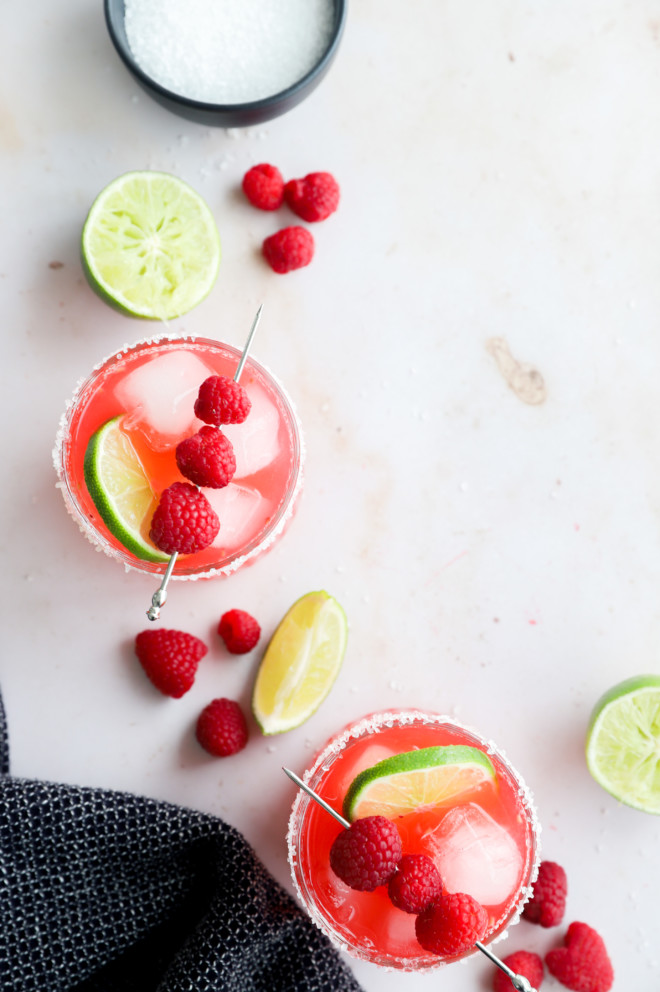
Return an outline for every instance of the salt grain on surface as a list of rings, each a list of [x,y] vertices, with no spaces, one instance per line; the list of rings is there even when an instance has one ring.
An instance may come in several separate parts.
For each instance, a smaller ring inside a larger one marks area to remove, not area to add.
[[[202,102],[224,104],[251,102],[273,96],[298,82],[319,60],[328,46],[334,22],[333,0],[189,0],[183,5],[180,0],[125,0],[125,27],[130,48],[138,64],[149,77],[170,91]]]

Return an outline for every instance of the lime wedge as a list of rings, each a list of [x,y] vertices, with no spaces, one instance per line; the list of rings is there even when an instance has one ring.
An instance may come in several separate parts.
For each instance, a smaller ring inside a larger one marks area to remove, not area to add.
[[[344,816],[351,821],[371,815],[382,815],[391,819],[422,808],[454,803],[485,784],[495,785],[496,777],[495,769],[486,754],[477,748],[461,745],[430,747],[401,753],[385,759],[358,774],[351,784],[344,799],[343,808]]]
[[[90,285],[106,302],[123,312],[135,317],[166,320],[182,315],[191,309],[207,295],[216,280],[220,258],[220,243],[216,225],[208,206],[199,194],[179,178],[160,172],[130,172],[111,182],[99,195],[91,207],[82,231],[81,251],[83,266]]]
[[[99,513],[109,530],[125,548],[140,559],[156,562],[168,561],[168,557],[160,552],[142,536],[141,530],[144,522],[150,519],[155,502],[155,497],[138,457],[128,437],[121,429],[122,416],[117,416],[100,427],[89,440],[84,459],[84,474],[86,486]]]
[[[586,757],[589,771],[597,782],[620,802],[649,813],[660,814],[660,675],[641,675],[620,682],[607,691],[597,702],[592,712],[587,730]]]
[[[348,626],[344,611],[334,598],[324,591],[309,593],[297,600],[281,621],[269,643],[259,668],[253,692],[252,705],[254,715],[263,733],[269,735],[283,732],[299,726],[313,714],[331,689],[342,663],[347,643]]]

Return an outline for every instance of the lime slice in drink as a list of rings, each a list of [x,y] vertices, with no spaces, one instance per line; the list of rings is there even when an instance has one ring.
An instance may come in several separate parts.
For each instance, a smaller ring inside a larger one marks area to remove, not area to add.
[[[300,725],[313,714],[331,689],[342,663],[347,643],[348,626],[344,611],[334,598],[324,591],[307,593],[294,604],[281,621],[269,643],[259,668],[253,692],[252,706],[255,717],[263,733],[269,735],[284,732]]]
[[[216,224],[207,205],[200,195],[183,181],[168,174],[156,172],[130,172],[111,182],[99,195],[91,207],[82,232],[81,250],[83,266],[90,285],[106,302],[123,312],[135,317],[166,320],[182,315],[194,307],[208,294],[216,279],[220,260],[220,243]]]
[[[462,745],[430,747],[401,753],[385,759],[358,774],[351,784],[344,799],[343,808],[344,816],[351,821],[376,814],[394,818],[422,808],[453,803],[485,784],[495,785],[496,772],[487,755],[479,749]]]
[[[641,675],[616,684],[598,700],[592,712],[587,730],[586,757],[589,771],[597,782],[620,802],[649,813],[660,814],[660,675]]]
[[[155,562],[166,562],[169,558],[160,552],[142,536],[142,527],[145,521],[150,519],[155,503],[155,496],[131,442],[121,429],[122,416],[117,416],[100,427],[89,440],[84,459],[84,474],[86,486],[101,517],[109,530],[125,548],[140,559]]]

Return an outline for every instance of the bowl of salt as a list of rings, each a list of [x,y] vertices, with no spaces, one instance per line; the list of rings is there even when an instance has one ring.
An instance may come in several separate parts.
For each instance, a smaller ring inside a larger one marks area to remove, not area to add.
[[[243,127],[258,124],[284,114],[305,99],[325,76],[336,54],[346,18],[346,0],[188,0],[185,4],[178,0],[104,0],[105,17],[110,37],[122,61],[140,86],[156,101],[178,115],[201,124],[224,127]]]

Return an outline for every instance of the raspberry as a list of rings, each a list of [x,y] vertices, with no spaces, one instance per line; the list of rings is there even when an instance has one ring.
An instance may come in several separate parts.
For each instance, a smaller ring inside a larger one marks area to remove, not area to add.
[[[330,852],[330,865],[335,874],[351,888],[362,891],[371,891],[388,881],[402,857],[401,839],[395,824],[383,816],[375,815],[356,820],[336,837]]]
[[[151,522],[150,538],[159,549],[168,555],[177,552],[183,554],[191,554],[210,546],[218,533],[220,524],[217,516],[203,493],[190,483],[175,482],[162,493]]]
[[[443,884],[439,873],[433,861],[427,856],[423,854],[403,856],[395,873],[390,879],[388,885],[388,893],[391,901],[398,908],[408,913],[418,914],[430,904],[438,900],[443,895]]]
[[[416,918],[415,925],[417,940],[426,951],[445,957],[453,957],[466,951],[485,935],[488,923],[488,916],[483,906],[466,893],[453,893],[446,895],[437,902],[429,906]]]
[[[283,203],[284,185],[281,173],[276,167],[266,163],[262,163],[251,168],[244,176],[242,183],[243,190],[247,198],[252,205],[262,210],[271,211],[278,209]]]
[[[288,182],[284,188],[284,199],[292,211],[307,222],[318,222],[325,219],[338,209],[340,193],[339,187],[333,176],[327,172],[317,172],[309,174],[302,179],[295,179]]]
[[[175,452],[177,465],[182,474],[196,485],[217,489],[227,486],[236,471],[236,462],[232,445],[228,438],[214,426],[205,425],[193,436],[185,439],[178,444]]]
[[[217,631],[223,640],[228,651],[233,654],[243,654],[252,650],[258,642],[261,632],[258,622],[248,612],[238,609],[233,609],[224,613],[220,620]]]
[[[236,753],[245,747],[248,739],[248,730],[244,715],[238,703],[226,698],[217,698],[207,705],[199,715],[196,726],[196,737],[201,746],[212,755],[219,757],[225,757]]]
[[[192,687],[199,662],[208,650],[205,644],[195,636],[181,631],[168,629],[151,629],[139,633],[135,640],[135,652],[147,676],[157,689],[169,696],[179,698]]]
[[[574,922],[569,925],[564,941],[565,946],[553,949],[546,954],[545,961],[550,972],[561,983],[575,992],[607,992],[613,986],[614,972],[603,941],[599,934],[585,923]]]
[[[244,422],[251,409],[251,402],[243,386],[226,376],[221,375],[208,377],[200,387],[194,407],[195,415],[206,423],[218,426],[225,424],[236,424]]]
[[[310,232],[299,226],[291,226],[280,230],[264,240],[262,248],[265,259],[274,271],[281,274],[307,266],[312,260],[314,252],[314,241]]]
[[[535,953],[522,950],[512,953],[502,960],[513,972],[526,978],[532,987],[537,990],[540,988],[544,975],[543,960]],[[511,992],[512,986],[510,978],[498,968],[493,977],[493,992]]]
[[[528,921],[539,924],[544,927],[551,927],[560,924],[564,916],[567,890],[567,880],[565,870],[559,865],[550,861],[541,861],[538,876],[534,884],[531,897],[525,906],[522,915]]]

